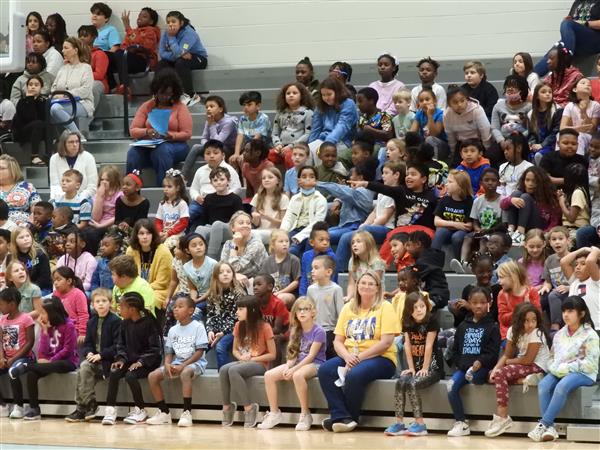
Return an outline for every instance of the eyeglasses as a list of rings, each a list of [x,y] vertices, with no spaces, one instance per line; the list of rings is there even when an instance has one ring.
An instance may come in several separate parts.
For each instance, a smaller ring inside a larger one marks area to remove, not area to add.
[[[296,311],[301,312],[308,312],[312,311],[312,307],[301,307]]]

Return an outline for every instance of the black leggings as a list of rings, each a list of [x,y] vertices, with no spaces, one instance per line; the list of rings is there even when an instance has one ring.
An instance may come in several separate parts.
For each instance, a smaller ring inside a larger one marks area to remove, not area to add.
[[[13,403],[16,405],[23,406],[23,388],[21,383],[20,378],[13,379],[7,376],[9,379],[13,397]],[[0,390],[0,404],[5,404],[5,399]]]
[[[40,363],[33,363],[27,366],[27,384],[29,396],[29,405],[33,408],[39,408],[38,380],[53,373],[67,373],[76,370],[76,366],[71,361],[63,360],[52,361],[54,362]]]
[[[191,60],[179,58],[175,61],[160,60],[155,71],[157,75],[162,69],[169,67],[174,68],[182,82],[183,88],[185,93],[191,96],[193,95],[195,91],[193,85],[192,74],[192,70],[201,70],[207,68],[207,59],[203,57],[193,55]]]
[[[124,50],[119,50],[113,53],[110,62],[109,72],[119,74],[119,81],[122,85],[128,78],[128,74],[144,72],[147,66],[147,61],[145,57],[140,54],[136,54],[135,52],[127,52],[127,59],[125,62],[125,54]],[[112,75],[108,77],[109,81],[114,78]]]
[[[521,198],[525,203],[524,208],[517,208],[511,204],[508,210],[506,210],[508,224],[517,227],[523,226],[526,231],[534,228],[545,229],[545,224],[540,215],[540,211],[534,198],[529,193],[522,193],[516,189],[511,195],[512,198]]]
[[[140,384],[138,380],[142,378],[146,378],[154,368],[141,367],[132,371],[128,369],[129,365],[125,365],[120,369],[112,369],[108,381],[107,406],[115,406],[118,393],[120,379],[125,377],[125,380],[129,386],[133,397],[135,406],[142,408],[144,407],[144,403],[142,391]]]
[[[23,126],[23,128],[18,130],[18,132],[13,131],[13,136],[15,140],[21,144],[28,142],[31,142],[31,151],[32,157],[40,156],[40,143],[45,139],[46,131],[46,123],[41,120],[34,120]],[[49,154],[48,150],[46,150]]]

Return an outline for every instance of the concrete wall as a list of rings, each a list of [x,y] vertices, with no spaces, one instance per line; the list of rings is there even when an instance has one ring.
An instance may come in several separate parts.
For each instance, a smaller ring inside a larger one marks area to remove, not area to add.
[[[516,51],[528,51],[533,54],[542,54],[559,36],[558,30],[561,19],[567,14],[571,1],[564,0],[544,2],[525,0],[519,2],[496,0],[464,1],[352,1],[334,0],[312,1],[188,1],[170,2],[153,0],[141,1],[108,1],[113,11],[112,23],[122,29],[120,15],[123,9],[131,9],[133,24],[140,8],[147,5],[157,9],[163,21],[167,11],[178,8],[189,18],[198,31],[209,52],[209,65],[214,68],[230,68],[291,66],[307,54],[315,64],[327,64],[336,60],[344,60],[355,63],[373,62],[380,53],[390,52],[403,61],[414,61],[428,55],[441,60],[458,60],[512,56]],[[66,18],[69,33],[75,33],[79,25],[89,22],[89,8],[93,1],[19,0],[23,11],[38,10],[45,18],[49,13],[59,12]]]

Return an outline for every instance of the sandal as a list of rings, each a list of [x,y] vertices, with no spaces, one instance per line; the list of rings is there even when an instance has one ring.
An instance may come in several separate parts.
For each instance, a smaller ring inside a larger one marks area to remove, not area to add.
[[[36,156],[32,158],[31,163],[34,166],[46,166],[46,163],[42,159],[37,156]]]

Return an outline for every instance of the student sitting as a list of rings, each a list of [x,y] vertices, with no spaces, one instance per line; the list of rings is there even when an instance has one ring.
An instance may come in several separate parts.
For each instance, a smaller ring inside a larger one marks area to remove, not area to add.
[[[371,87],[367,87],[359,90],[356,97],[357,105],[361,114],[358,121],[356,139],[374,144],[377,143],[384,144],[390,139],[394,137],[392,117],[388,112],[380,110],[377,106],[379,98],[378,91]]]
[[[369,84],[369,87],[375,89],[378,95],[376,107],[381,111],[385,112],[392,116],[398,113],[395,103],[394,94],[405,89],[404,83],[394,78],[400,69],[395,57],[386,52],[378,57],[377,62],[378,72],[380,79]]]
[[[292,146],[291,157],[293,166],[286,171],[284,177],[284,185],[283,189],[286,195],[291,198],[294,195],[298,193],[299,189],[297,181],[298,179],[298,172],[301,167],[305,166],[310,158],[310,150],[307,144],[303,143],[299,143]]]
[[[53,205],[49,202],[45,201],[41,201],[33,204],[32,218],[32,222],[28,223],[29,228],[31,229],[34,235],[34,239],[39,245],[43,242],[49,234],[53,228],[52,217],[53,217],[54,209]],[[0,223],[2,220],[2,214],[0,213]],[[0,211],[2,208],[2,203],[0,203]]]
[[[588,248],[584,247],[569,253],[560,260],[561,267],[570,284],[569,296],[580,296],[585,302],[592,317],[596,318],[600,313],[600,303],[598,300],[600,297],[600,248],[596,247]],[[594,323],[595,329],[600,331],[600,323]]]
[[[109,59],[106,53],[101,49],[92,44],[98,36],[98,30],[92,25],[84,25],[78,28],[78,38],[88,49],[91,53],[91,65],[93,73],[93,83],[92,88],[94,104],[94,109],[96,109],[103,95],[109,93],[109,88],[107,79],[107,75],[109,66]]]
[[[53,273],[54,289],[53,296],[60,299],[69,317],[73,322],[77,332],[77,344],[80,345],[84,342],[86,331],[86,325],[89,319],[88,300],[82,288],[81,281],[74,273],[72,269],[63,266],[56,269]]]
[[[244,113],[239,122],[238,127],[238,131],[233,155],[229,156],[229,163],[235,167],[241,168],[244,160],[243,152],[245,149],[244,145],[247,141],[255,139],[269,142],[271,138],[271,125],[269,117],[263,112],[260,111],[262,102],[262,97],[259,91],[249,91],[242,94],[239,99],[239,103],[243,108]]]
[[[316,165],[317,175],[318,182],[330,182],[342,184],[344,183],[348,175],[347,169],[344,166],[340,160],[338,162],[337,149],[335,144],[326,141],[321,144],[318,150],[318,156],[320,163]]]
[[[269,274],[259,274],[254,277],[253,284],[254,295],[258,298],[262,316],[265,321],[271,326],[277,348],[277,356],[276,361],[278,361],[282,355],[282,350],[289,336],[288,332],[290,317],[289,311],[284,302],[273,294],[274,280]]]
[[[582,155],[577,154],[579,132],[572,128],[564,128],[559,131],[558,146],[559,151],[550,151],[542,157],[540,164],[540,168],[544,169],[548,174],[552,183],[559,188],[563,186],[566,167],[571,164],[581,164],[587,168],[588,166],[588,160]]]
[[[78,230],[77,226],[73,222],[73,210],[67,206],[60,207],[55,208],[52,214],[52,228],[46,237],[41,243],[42,248],[44,249],[49,259],[54,262],[65,254],[66,250],[65,247],[66,239],[69,234]]]
[[[446,94],[444,88],[439,84],[435,82],[440,64],[429,57],[420,60],[416,66],[418,69],[418,75],[421,83],[414,87],[411,92],[411,111],[417,112],[419,100],[418,99],[419,95],[423,89],[429,88],[435,95],[434,105],[441,110],[445,109],[447,105],[446,98]]]
[[[154,314],[155,306],[154,291],[148,282],[138,275],[138,271],[137,266],[133,257],[129,255],[120,255],[112,259],[109,265],[114,283],[111,306],[115,311],[119,311],[118,307],[124,295],[130,292],[139,293],[142,297],[144,301],[144,307]]]
[[[476,139],[470,139],[459,143],[459,152],[462,159],[461,163],[456,168],[457,170],[467,172],[470,178],[473,194],[478,195],[480,192],[480,181],[483,170],[490,167],[490,161],[484,157],[485,151],[480,141]]]
[[[312,249],[303,253],[301,260],[301,273],[299,289],[299,295],[304,297],[307,293],[307,289],[312,283],[312,261],[317,257],[321,255],[326,255],[335,259],[335,254],[330,247],[330,241],[327,222],[321,221],[314,224],[310,232],[309,243]],[[337,272],[334,271],[333,279],[337,283]]]
[[[67,235],[65,246],[65,253],[62,257],[58,259],[56,266],[58,268],[64,266],[68,267],[73,270],[75,274],[82,282],[84,290],[88,295],[91,291],[91,283],[92,277],[97,266],[97,262],[95,258],[90,252],[86,251],[88,245],[85,236],[78,230]]]
[[[57,196],[52,202],[55,209],[65,206],[69,207],[73,212],[73,222],[80,229],[85,228],[91,219],[92,206],[88,198],[83,194],[78,193],[84,176],[78,171],[74,169],[69,169],[62,174],[61,188],[64,194]]]
[[[252,223],[255,228],[253,232],[265,245],[269,242],[272,229],[278,229],[289,203],[289,198],[283,194],[283,181],[281,173],[275,166],[263,169],[261,176],[261,183],[260,187],[252,199],[250,203],[252,207]]]
[[[451,150],[448,146],[447,136],[444,130],[443,117],[443,109],[436,107],[437,98],[433,90],[429,87],[423,87],[418,95],[419,108],[415,111],[415,119],[411,126],[410,132],[418,132],[423,140],[435,148],[435,159],[446,160]],[[444,105],[446,100],[444,92]]]
[[[475,99],[484,110],[488,120],[491,120],[493,108],[498,100],[498,93],[494,85],[487,81],[487,76],[484,64],[478,61],[471,61],[464,64],[463,69],[466,83],[461,86],[467,93],[469,97]]]
[[[286,305],[291,306],[295,301],[298,290],[301,273],[301,266],[299,258],[294,255],[289,253],[289,239],[288,234],[284,230],[276,229],[271,232],[269,244],[269,250],[270,254],[263,266],[263,272],[270,274],[275,279],[274,294],[285,302]]]
[[[392,126],[393,124],[395,138],[402,139],[410,129],[415,116],[413,111],[410,111],[411,95],[410,91],[407,89],[401,89],[394,93],[393,98],[394,103],[397,113],[392,119]]]

